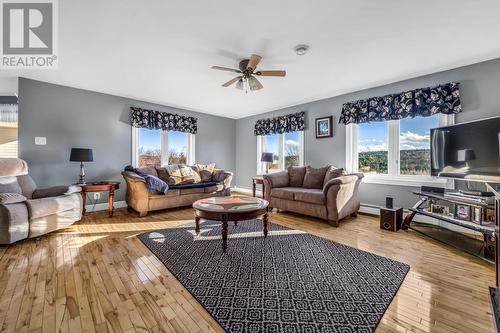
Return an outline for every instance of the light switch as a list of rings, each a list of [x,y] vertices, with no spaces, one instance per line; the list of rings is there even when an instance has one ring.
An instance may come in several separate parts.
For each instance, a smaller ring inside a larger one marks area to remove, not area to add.
[[[35,137],[35,145],[45,145],[47,144],[47,140],[46,137]]]

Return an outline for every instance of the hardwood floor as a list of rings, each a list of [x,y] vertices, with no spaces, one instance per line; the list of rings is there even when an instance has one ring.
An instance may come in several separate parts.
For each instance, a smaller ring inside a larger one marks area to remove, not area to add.
[[[114,217],[109,219],[106,212],[91,213],[76,225],[36,240],[28,240],[9,246],[0,247],[0,332],[57,332],[62,331],[83,332],[160,332],[224,332],[221,328],[143,244],[134,236],[142,232],[193,222],[193,211],[189,208],[155,213],[143,218],[124,209],[117,210]],[[488,286],[494,285],[494,267],[478,259],[410,231],[394,233],[379,230],[377,218],[360,214],[357,218],[341,222],[339,229],[319,220],[297,215],[276,212],[269,215],[271,221],[410,264],[411,270],[378,327],[377,332],[494,332],[488,297]]]

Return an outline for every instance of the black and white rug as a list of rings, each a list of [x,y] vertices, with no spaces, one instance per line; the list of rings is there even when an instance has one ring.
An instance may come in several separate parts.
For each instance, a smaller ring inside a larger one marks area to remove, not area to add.
[[[257,221],[239,222],[237,227],[230,223],[227,254],[222,253],[220,222],[207,221],[202,223],[200,236],[196,239],[193,224],[141,234],[139,238],[155,254],[186,288],[228,332],[373,332],[410,269],[408,265],[299,231],[269,223],[269,236],[265,239],[262,235],[262,224]]]

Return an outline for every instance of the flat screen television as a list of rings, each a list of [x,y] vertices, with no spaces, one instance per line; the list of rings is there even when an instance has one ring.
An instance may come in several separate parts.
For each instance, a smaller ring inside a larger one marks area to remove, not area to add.
[[[431,145],[431,172],[432,176],[456,178],[467,180],[481,181],[499,183],[500,181],[500,117],[491,118],[444,127],[431,129],[430,137]]]

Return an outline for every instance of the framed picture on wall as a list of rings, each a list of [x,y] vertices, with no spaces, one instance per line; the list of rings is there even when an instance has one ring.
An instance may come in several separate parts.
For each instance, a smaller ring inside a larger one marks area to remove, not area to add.
[[[316,138],[323,138],[332,137],[333,135],[333,116],[328,116],[326,117],[316,118],[315,124],[316,130]]]

